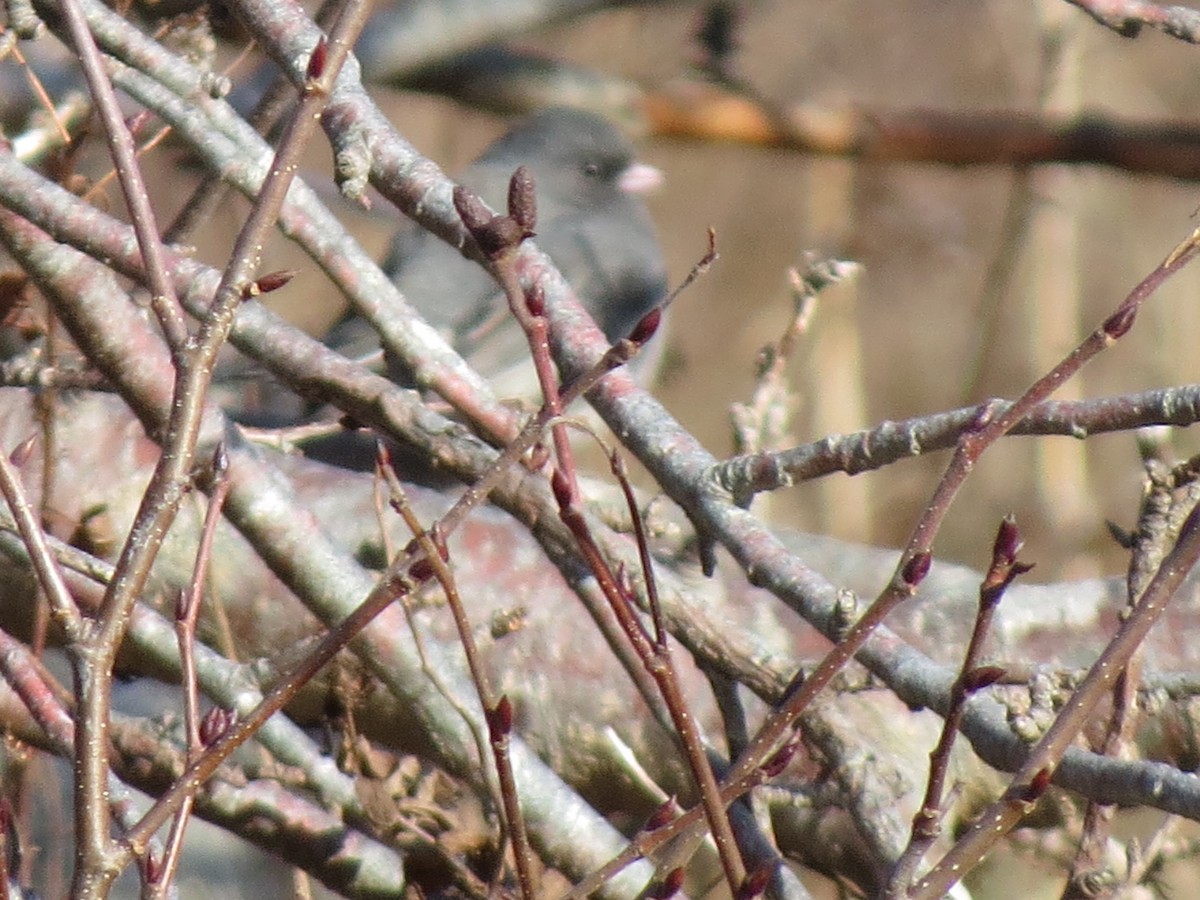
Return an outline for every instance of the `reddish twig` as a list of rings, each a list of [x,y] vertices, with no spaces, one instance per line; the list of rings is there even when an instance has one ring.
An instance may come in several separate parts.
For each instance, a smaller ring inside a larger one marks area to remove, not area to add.
[[[137,238],[151,295],[151,306],[173,353],[182,353],[188,335],[181,308],[168,274],[162,244],[148,194],[137,163],[137,150],[118,104],[114,89],[104,71],[104,63],[78,0],[63,0],[61,11],[94,102],[108,139],[109,148]]]
[[[481,657],[470,621],[457,589],[456,581],[448,563],[450,559],[443,540],[437,532],[431,533],[422,526],[407,501],[404,490],[386,453],[381,453],[376,465],[387,483],[392,499],[392,506],[399,513],[414,536],[410,551],[419,548],[423,555],[422,564],[430,570],[428,576],[436,579],[443,589],[483,710],[496,771],[507,833],[511,841],[522,898],[533,900],[537,895],[537,882],[533,874],[532,853],[524,821],[509,751],[513,712],[512,705],[506,695],[495,696]]]
[[[912,898],[939,898],[981,859],[1027,812],[1049,785],[1054,770],[1100,700],[1109,691],[1188,573],[1200,559],[1200,510],[1194,509],[1182,528],[1179,540],[1158,569],[1138,604],[1090,669],[1084,680],[1073,693],[1043,738],[1031,749],[1002,797],[984,811],[951,850],[909,893]]]
[[[210,470],[212,485],[189,587],[180,591],[175,612],[175,625],[180,657],[181,681],[184,698],[184,718],[187,743],[186,763],[194,763],[203,752],[198,684],[195,655],[196,626],[203,597],[217,525],[230,487],[228,477],[228,458],[223,443],[214,452]],[[184,836],[194,803],[194,794],[184,798],[175,814],[166,840],[164,852],[154,865],[154,877],[148,878],[147,895],[156,898],[167,898],[180,860]]]
[[[985,406],[959,441],[956,452],[915,529],[887,587],[801,685],[777,707],[732,768],[725,785],[749,778],[792,726],[797,716],[863,646],[872,633],[888,614],[914,593],[932,565],[931,545],[952,500],[984,451],[1016,425],[1025,415],[1093,357],[1130,330],[1140,307],[1166,279],[1186,265],[1200,249],[1200,228],[1178,244],[1168,257],[1136,286],[1108,318],[1059,364],[1034,384],[1017,402],[1003,408]],[[692,496],[679,482],[680,472],[666,471],[650,453],[642,458],[667,488],[686,491],[681,500],[689,510],[707,516],[714,515]],[[670,837],[697,823],[699,817],[694,809],[670,824]],[[638,848],[631,847],[610,865],[617,866],[634,858],[647,844],[643,841]],[[650,439],[651,430],[638,435],[639,443]],[[1035,786],[1050,775],[1038,773]]]
[[[941,822],[946,812],[944,792],[951,754],[966,703],[974,693],[1000,680],[1006,674],[1001,667],[980,665],[984,641],[988,633],[995,610],[1012,581],[1033,567],[1016,559],[1022,544],[1014,519],[1010,516],[1001,523],[993,547],[991,564],[979,590],[979,606],[972,634],[951,693],[950,704],[937,745],[930,753],[930,768],[924,800],[913,821],[909,844],[890,873],[885,897],[903,898],[922,859],[941,832]]]
[[[1132,614],[1156,571],[1178,537],[1186,515],[1195,507],[1200,496],[1200,485],[1196,480],[1196,458],[1173,468],[1162,458],[1164,447],[1151,435],[1143,433],[1138,441],[1146,473],[1146,483],[1139,512],[1137,529],[1133,535],[1127,578],[1126,604],[1122,615]],[[1106,867],[1104,862],[1116,811],[1115,805],[1089,800],[1084,815],[1082,832],[1071,867],[1064,899],[1090,897],[1089,885]],[[1139,647],[1116,680],[1112,690],[1112,708],[1104,737],[1095,749],[1109,757],[1120,758],[1128,749],[1136,722],[1138,685],[1143,673],[1143,651]],[[1130,877],[1136,877],[1131,864]]]
[[[1179,244],[1166,259],[1139,283],[1107,319],[1055,367],[1031,386],[1019,400],[998,413],[986,408],[960,440],[953,457],[903,551],[890,583],[793,696],[772,714],[733,768],[734,775],[743,775],[766,757],[802,709],[815,697],[858,651],[878,624],[901,603],[913,595],[932,563],[932,543],[956,495],[986,449],[1008,432],[1028,411],[1047,397],[1092,358],[1129,331],[1143,302],[1169,277],[1189,262],[1200,249],[1200,228]]]
[[[11,458],[0,452],[0,489],[17,525],[41,587],[49,602],[52,616],[70,640],[82,640],[85,626],[73,599],[70,594],[57,561],[51,552],[41,525],[24,492],[18,470],[32,452],[34,439],[30,438],[14,451]]]
[[[669,710],[698,788],[707,823],[712,831],[730,889],[737,895],[744,887],[746,872],[694,716],[688,710],[686,700],[680,689],[665,634],[659,633],[661,639],[652,638],[635,614],[632,596],[621,588],[596,544],[584,517],[575,503],[565,477],[556,471],[552,479],[562,519],[570,530],[629,641],[655,680]],[[654,577],[650,569],[643,573],[648,589]]]

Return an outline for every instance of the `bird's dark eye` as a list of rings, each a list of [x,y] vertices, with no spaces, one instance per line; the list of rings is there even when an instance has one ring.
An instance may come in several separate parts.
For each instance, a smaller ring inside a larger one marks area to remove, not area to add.
[[[584,164],[583,171],[586,177],[593,178],[599,176],[601,172],[601,167],[598,163],[592,162]]]

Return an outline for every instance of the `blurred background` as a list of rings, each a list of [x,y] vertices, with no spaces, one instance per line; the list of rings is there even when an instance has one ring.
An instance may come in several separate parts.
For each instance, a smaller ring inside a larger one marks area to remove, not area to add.
[[[1200,198],[1193,182],[1099,166],[863,161],[679,134],[654,115],[655,104],[707,90],[749,96],[760,108],[817,119],[933,111],[953,116],[1020,112],[1037,121],[1072,121],[1084,115],[1126,124],[1190,125],[1200,107],[1200,50],[1157,33],[1123,39],[1064,2],[783,2],[729,3],[731,47],[725,66],[737,84],[714,87],[699,37],[715,5],[664,3],[605,10],[518,35],[505,45],[575,67],[599,82],[578,87],[567,75],[539,87],[537,96],[599,104],[633,125],[643,157],[668,175],[652,204],[674,281],[679,282],[705,251],[707,226],[716,230],[720,262],[681,296],[671,311],[668,348],[655,390],[670,410],[719,457],[733,450],[729,405],[750,398],[759,350],[782,334],[793,311],[787,272],[809,252],[859,261],[864,273],[825,294],[790,367],[794,398],[789,440],[797,443],[997,397],[1014,397],[1080,340],[1193,227]],[[946,558],[981,565],[1000,515],[1015,513],[1043,579],[1120,572],[1125,557],[1106,532],[1105,519],[1132,526],[1142,477],[1132,435],[1010,440],[990,452],[957,503],[938,548]],[[949,456],[942,453],[852,478],[836,475],[756,502],[778,524],[893,547],[903,542]],[[1133,332],[1058,396],[1093,397],[1193,381],[1199,269],[1173,279],[1146,308]],[[399,128],[417,147],[453,173],[506,126],[504,117],[427,93],[381,85],[377,91]],[[319,290],[312,304],[288,291],[273,303],[315,330],[334,317],[337,304]],[[341,206],[380,255],[392,226],[385,202],[368,215]],[[214,235],[229,236],[244,211],[235,203],[209,223]],[[320,148],[310,177],[319,184],[329,159]],[[278,265],[313,266],[281,249]],[[1194,439],[1178,435],[1180,453],[1194,452]]]

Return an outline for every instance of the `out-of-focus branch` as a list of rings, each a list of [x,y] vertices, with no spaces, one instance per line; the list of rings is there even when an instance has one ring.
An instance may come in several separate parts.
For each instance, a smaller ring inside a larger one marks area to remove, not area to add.
[[[630,0],[535,0],[511,2],[504,0],[454,0],[421,0],[417,2],[398,2],[381,9],[372,21],[357,49],[369,80],[380,82],[403,82],[406,75],[420,67],[481,45],[492,43],[517,34],[604,8],[628,4]]]
[[[900,163],[919,162],[950,166],[1098,165],[1129,172],[1195,180],[1200,178],[1200,126],[1182,121],[1125,121],[1103,114],[1057,119],[1038,112],[1000,109],[989,111],[920,109],[904,110],[810,104],[775,107],[756,94],[697,79],[654,88],[596,73],[520,49],[488,47],[444,59],[401,80],[407,88],[441,94],[473,107],[512,114],[554,104],[584,105],[626,122],[641,133],[702,143],[733,143],[866,161]],[[369,61],[363,64],[368,77],[375,74]]]
[[[925,162],[948,166],[993,165],[1006,167],[1051,164],[1101,165],[1129,172],[1189,179],[1200,179],[1200,129],[1180,123],[1129,123],[1098,117],[1059,121],[1027,113],[998,110],[993,112],[895,111],[855,107],[837,108],[801,106],[778,111],[765,109],[757,100],[704,83],[691,82],[677,88],[646,93],[644,101],[649,131],[660,136],[707,142],[729,142],[877,162]]]

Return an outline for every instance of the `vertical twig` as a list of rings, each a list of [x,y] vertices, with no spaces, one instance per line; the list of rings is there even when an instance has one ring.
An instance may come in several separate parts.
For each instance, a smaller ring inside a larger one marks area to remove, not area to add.
[[[426,530],[416,518],[405,498],[405,493],[389,461],[384,457],[379,467],[385,478],[393,497],[393,506],[401,515],[423,554],[423,562],[442,586],[483,709],[499,785],[499,793],[508,835],[511,841],[522,898],[533,900],[538,895],[532,862],[533,855],[524,821],[509,753],[509,743],[512,727],[513,709],[507,695],[495,696],[452,572],[447,564],[449,559],[444,543]]]
[[[173,354],[184,351],[188,337],[182,310],[170,279],[155,218],[137,160],[137,150],[120,110],[114,89],[104,70],[104,64],[78,0],[62,0],[61,11],[106,135],[109,148],[130,214],[131,222],[136,233],[151,297],[151,305]]]
[[[186,763],[194,763],[202,752],[199,692],[195,655],[196,628],[210,563],[213,544],[224,503],[230,488],[228,477],[228,460],[224,445],[219,443],[210,466],[212,486],[196,556],[190,585],[179,593],[175,614],[175,626],[180,656],[181,683],[184,697],[184,720],[187,743]],[[157,900],[167,898],[179,863],[184,836],[194,801],[193,794],[185,797],[176,812],[167,838],[163,855],[148,874],[146,895]]]
[[[656,621],[656,633],[652,636],[635,614],[632,594],[622,589],[596,544],[585,518],[574,501],[565,476],[556,470],[552,479],[563,522],[567,525],[627,637],[655,681],[670,713],[699,792],[705,817],[712,832],[730,888],[737,897],[745,889],[747,876],[718,785],[707,756],[695,717],[689,710],[678,682],[665,632],[658,627],[662,621]],[[642,573],[649,593],[654,577],[652,570]]]
[[[906,895],[916,869],[941,831],[941,821],[945,814],[944,801],[945,782],[955,739],[969,698],[976,692],[996,682],[1005,674],[1003,669],[993,666],[979,667],[983,645],[996,609],[1009,585],[1033,566],[1017,561],[1022,542],[1013,519],[1010,515],[1001,522],[993,547],[991,563],[979,590],[979,606],[972,634],[959,671],[951,690],[950,706],[945,717],[939,741],[930,754],[930,768],[924,802],[914,817],[909,844],[891,871],[884,896],[896,900]]]

